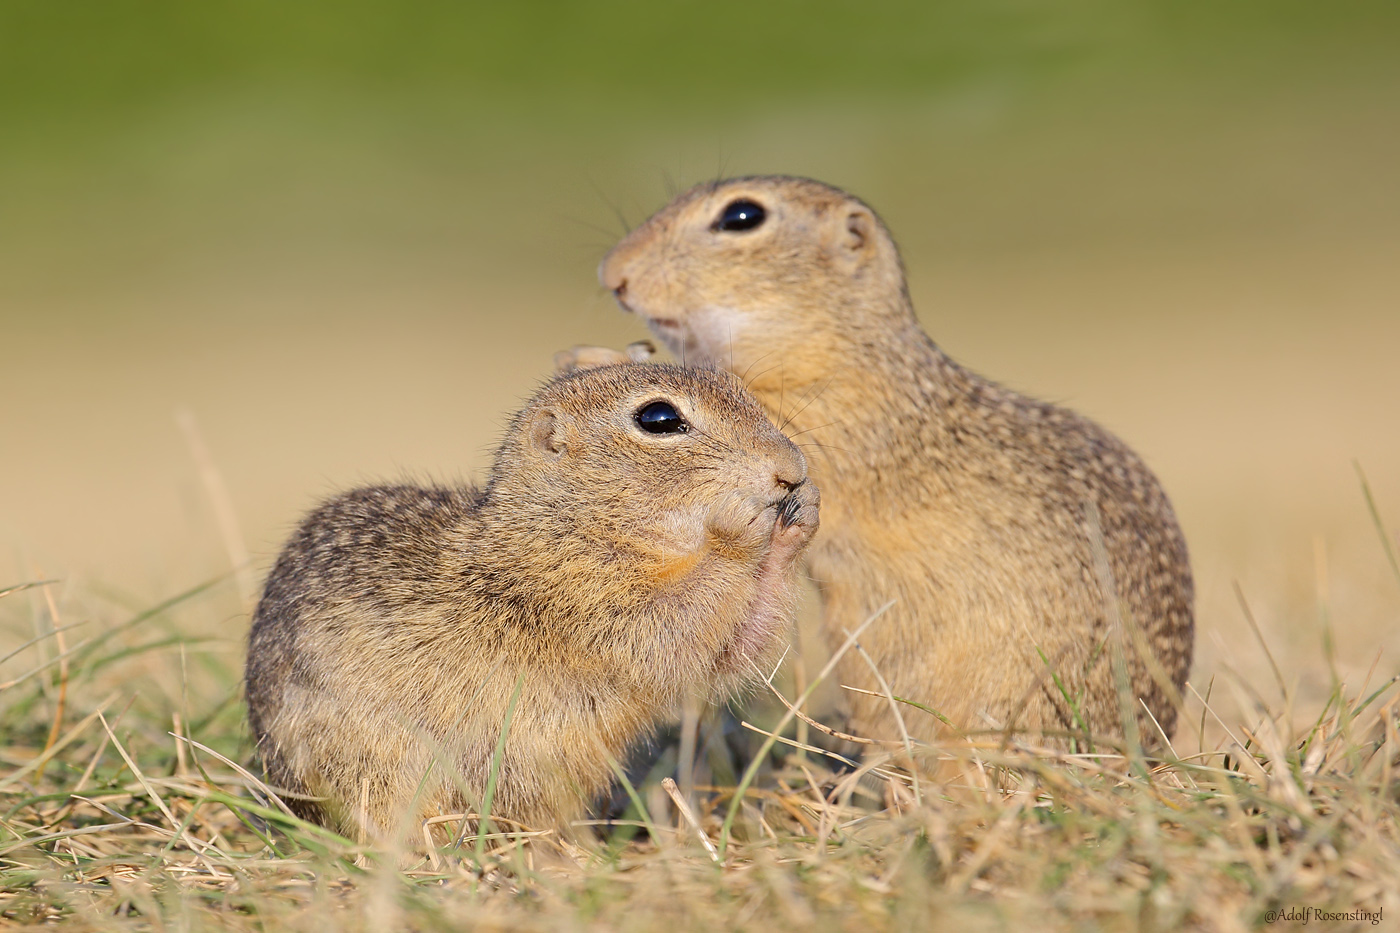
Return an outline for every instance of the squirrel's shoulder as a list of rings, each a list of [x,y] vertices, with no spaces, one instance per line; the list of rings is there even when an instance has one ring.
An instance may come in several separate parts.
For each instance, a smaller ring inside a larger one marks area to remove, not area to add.
[[[288,541],[268,578],[268,596],[281,587],[326,587],[345,596],[377,590],[387,581],[410,585],[414,579],[433,579],[449,533],[471,519],[482,503],[484,493],[476,486],[430,486],[411,484],[365,486],[334,495],[308,513]]]

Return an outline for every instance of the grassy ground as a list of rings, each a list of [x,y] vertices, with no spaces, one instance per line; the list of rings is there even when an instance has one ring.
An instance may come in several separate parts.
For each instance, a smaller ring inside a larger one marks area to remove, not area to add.
[[[255,776],[238,689],[239,643],[243,611],[234,581],[225,577],[146,608],[124,607],[120,593],[86,593],[36,581],[2,591],[6,680],[0,684],[0,924],[62,924],[71,929],[673,929],[897,929],[943,923],[962,929],[1232,930],[1294,924],[1287,911],[1334,911],[1323,928],[1396,924],[1400,904],[1400,678],[1382,658],[1363,683],[1341,683],[1325,638],[1315,664],[1332,685],[1320,708],[1309,708],[1277,667],[1266,678],[1222,677],[1189,688],[1173,754],[1158,760],[1107,742],[1075,756],[989,735],[944,748],[870,746],[855,769],[820,746],[844,747],[770,698],[751,702],[741,715],[751,724],[726,737],[714,715],[700,731],[701,780],[690,816],[679,812],[659,780],[676,759],[666,752],[646,780],[627,785],[628,813],[609,827],[580,826],[573,841],[498,825],[485,837],[467,836],[415,860],[368,849],[291,818]],[[1255,647],[1266,671],[1274,662],[1261,639]],[[1397,593],[1373,594],[1393,608]],[[785,673],[775,689],[793,695]]]

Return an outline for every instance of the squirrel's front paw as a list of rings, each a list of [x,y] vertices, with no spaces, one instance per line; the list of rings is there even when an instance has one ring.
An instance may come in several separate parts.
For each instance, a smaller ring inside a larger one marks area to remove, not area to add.
[[[799,550],[809,542],[819,527],[820,493],[816,486],[810,482],[804,482],[791,490],[777,505],[777,523],[773,535],[774,545]]]
[[[709,511],[705,524],[707,534],[722,550],[739,552],[750,551],[763,547],[770,538],[778,515],[773,503],[766,499],[741,490],[735,490],[725,495]]]
[[[578,345],[568,350],[560,351],[553,356],[556,373],[560,374],[629,362],[647,362],[655,353],[655,347],[650,341],[642,340],[628,345],[625,351],[617,351],[607,347]]]

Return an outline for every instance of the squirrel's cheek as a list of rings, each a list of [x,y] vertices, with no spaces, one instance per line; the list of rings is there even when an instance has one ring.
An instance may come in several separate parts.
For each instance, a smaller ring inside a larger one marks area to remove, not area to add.
[[[697,506],[682,506],[662,511],[656,518],[651,530],[652,536],[661,549],[674,553],[699,553],[704,545],[706,511]]]

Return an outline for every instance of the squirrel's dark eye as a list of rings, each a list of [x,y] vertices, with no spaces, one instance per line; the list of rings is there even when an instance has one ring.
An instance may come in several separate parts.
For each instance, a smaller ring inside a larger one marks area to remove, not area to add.
[[[754,229],[761,225],[766,218],[766,210],[760,205],[750,200],[740,199],[727,204],[711,227],[717,231],[740,232]]]
[[[656,401],[647,404],[638,410],[634,417],[637,424],[645,431],[655,434],[665,434],[684,433],[688,431],[689,426],[672,405],[663,401]]]

